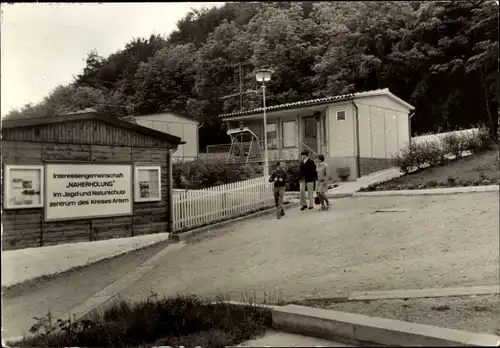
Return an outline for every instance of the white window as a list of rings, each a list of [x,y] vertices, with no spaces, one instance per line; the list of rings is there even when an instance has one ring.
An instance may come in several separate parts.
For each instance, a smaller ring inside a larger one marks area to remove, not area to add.
[[[273,124],[267,124],[266,131],[267,129],[267,137],[268,149],[276,149],[277,147],[277,134],[276,123],[271,123]]]
[[[296,121],[287,121],[282,123],[282,129],[283,147],[285,148],[296,147]]]
[[[135,166],[135,202],[140,202],[161,201],[161,166]]]
[[[44,199],[43,195],[44,191],[43,185],[44,183],[44,176],[43,166],[39,165],[5,165],[4,183],[3,187],[4,191],[4,209],[14,209],[37,208],[43,207]]]
[[[346,119],[346,111],[337,111],[336,114],[337,121],[345,121]]]

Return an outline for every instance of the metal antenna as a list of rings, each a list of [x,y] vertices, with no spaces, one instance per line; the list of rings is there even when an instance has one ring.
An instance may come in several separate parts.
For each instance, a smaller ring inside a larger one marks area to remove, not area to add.
[[[259,90],[249,90],[243,91],[243,81],[242,66],[245,65],[251,65],[251,63],[240,63],[236,65],[238,66],[239,83],[239,92],[224,96],[220,97],[219,99],[223,100],[238,96],[239,96],[240,100],[240,111],[244,110],[243,109],[243,96],[246,94],[252,94],[259,93]]]

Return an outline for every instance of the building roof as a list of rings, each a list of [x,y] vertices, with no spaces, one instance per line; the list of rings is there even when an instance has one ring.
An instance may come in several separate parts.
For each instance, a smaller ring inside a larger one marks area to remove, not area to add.
[[[97,120],[115,126],[115,127],[127,129],[154,138],[164,140],[172,144],[177,145],[185,144],[185,142],[179,137],[166,133],[158,131],[116,118],[92,111],[90,112],[80,112],[48,117],[24,118],[9,118],[5,120],[2,120],[2,128],[9,128],[30,127],[58,123],[87,120]]]
[[[352,100],[357,98],[381,95],[385,95],[397,102],[403,105],[409,109],[414,111],[414,107],[390,92],[388,88],[382,89],[355,93],[327,97],[304,101],[300,101],[272,106],[266,107],[266,111],[272,111],[290,109],[315,105],[328,104],[341,101]],[[255,114],[263,112],[263,108],[256,108],[256,109],[223,114],[219,115],[220,118],[225,118]]]
[[[178,117],[182,118],[194,123],[199,124],[200,122],[195,119],[195,118],[182,113],[175,112],[168,109],[166,109],[166,110],[149,114],[136,115],[132,115],[126,116],[119,118],[130,122],[135,122],[139,118],[151,116],[156,115],[167,114],[171,114]]]

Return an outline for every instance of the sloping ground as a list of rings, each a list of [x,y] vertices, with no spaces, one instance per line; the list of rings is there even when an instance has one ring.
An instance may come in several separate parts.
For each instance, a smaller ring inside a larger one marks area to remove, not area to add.
[[[374,189],[379,190],[397,190],[411,188],[416,188],[422,185],[429,185],[433,186],[432,183],[442,183],[449,187],[457,185],[460,186],[468,186],[473,185],[475,181],[480,185],[499,184],[499,174],[498,147],[489,151],[483,153],[471,155],[458,160],[449,162],[447,165],[428,168],[421,171],[406,175],[400,177],[387,182],[375,185]]]

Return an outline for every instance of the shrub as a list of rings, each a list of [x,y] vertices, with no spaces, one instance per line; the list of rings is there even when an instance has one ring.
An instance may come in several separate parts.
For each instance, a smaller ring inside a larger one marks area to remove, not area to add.
[[[259,334],[271,325],[271,311],[253,306],[238,306],[221,302],[213,304],[209,301],[202,301],[193,296],[177,296],[177,297],[162,299],[152,298],[133,305],[123,301],[117,303],[102,313],[94,312],[86,319],[74,321],[58,321],[57,330],[52,327],[40,333],[40,327],[35,325],[32,330],[33,336],[11,344],[17,347],[99,347],[147,346],[152,345],[187,345],[192,346],[199,345],[220,348],[236,345]]]
[[[441,146],[438,141],[428,141],[421,144],[417,145],[416,150],[417,150],[416,155],[419,163],[418,167],[422,167],[426,164],[430,166],[433,166],[444,163],[445,157],[444,159],[444,154]]]
[[[443,139],[443,150],[445,153],[455,155],[457,159],[462,157],[462,153],[466,151],[475,152],[479,152],[487,150],[491,148],[493,144],[490,134],[489,130],[483,125],[478,126],[478,130],[471,133],[463,133],[461,134],[453,133],[446,135]]]
[[[188,162],[180,162],[173,164],[173,183],[175,188],[190,189],[201,189],[224,184],[250,179],[257,176],[256,171],[253,166],[237,163],[228,163],[224,160],[207,160],[198,159]]]
[[[434,165],[444,163],[444,155],[440,145],[437,141],[428,141],[421,143],[412,143],[407,148],[403,149],[401,153],[396,155],[394,159],[394,165],[400,169],[403,173],[407,174],[415,170],[423,168],[427,165]]]
[[[467,136],[455,133],[451,133],[444,136],[442,140],[443,144],[443,151],[448,154],[454,155],[458,159],[462,157],[462,153],[465,149],[467,145]]]
[[[300,164],[296,161],[292,162],[290,162],[286,164],[286,168],[288,176],[288,181],[286,187],[286,191],[299,191],[299,187],[300,183],[299,184],[300,176]]]
[[[485,151],[491,149],[493,146],[494,142],[491,138],[491,136],[489,130],[483,125],[479,125],[478,130],[475,134],[475,136],[477,140],[477,146],[476,151]]]

